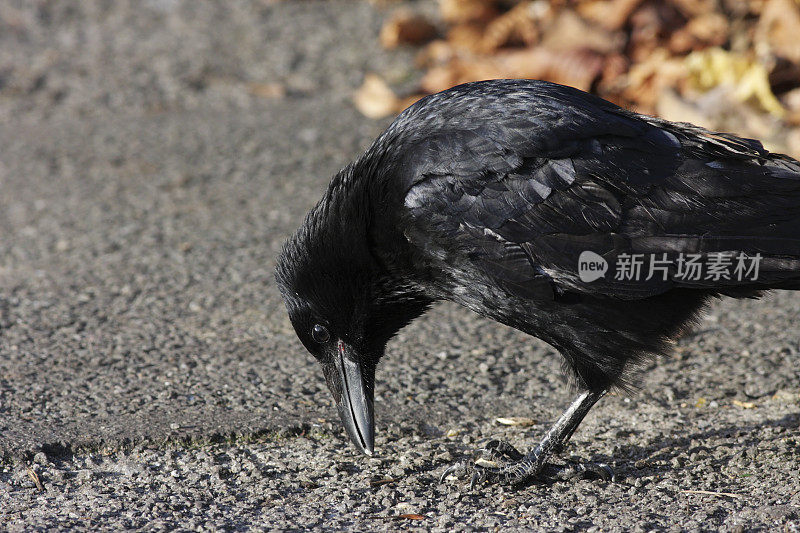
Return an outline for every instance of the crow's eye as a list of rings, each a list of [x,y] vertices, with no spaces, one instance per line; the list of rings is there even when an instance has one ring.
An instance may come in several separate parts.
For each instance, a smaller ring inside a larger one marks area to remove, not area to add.
[[[330,335],[328,330],[323,325],[317,324],[313,326],[311,334],[314,341],[321,344],[326,342],[330,339]]]

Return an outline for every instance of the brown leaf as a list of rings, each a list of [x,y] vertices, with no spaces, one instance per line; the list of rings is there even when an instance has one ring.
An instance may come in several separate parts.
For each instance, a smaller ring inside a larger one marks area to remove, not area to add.
[[[391,49],[403,44],[416,45],[420,45],[432,39],[436,34],[436,27],[422,15],[416,14],[404,9],[395,12],[389,20],[382,27],[379,38],[381,43],[384,48]]]
[[[595,51],[602,54],[606,54],[621,51],[625,43],[625,37],[620,33],[613,33],[595,25],[590,25],[573,12],[565,10],[549,25],[542,39],[542,45],[552,50],[570,50],[585,49]]]
[[[718,0],[669,0],[673,4],[679,9],[682,14],[688,18],[699,16],[710,13],[717,9]]]
[[[757,24],[754,40],[757,46],[764,48],[777,56],[785,58],[795,63],[800,63],[800,3],[790,0],[770,0],[766,5]]]
[[[613,98],[613,96],[620,93],[624,89],[625,75],[630,67],[630,62],[624,54],[610,54],[604,58],[604,62],[598,86],[598,92],[605,98]]]
[[[800,88],[796,88],[782,95],[781,100],[784,105],[787,109],[788,113],[786,118],[788,123],[794,126],[800,126]]]
[[[540,55],[547,58],[542,61],[547,64],[547,68],[542,78],[553,82],[571,86],[589,92],[593,83],[598,77],[603,67],[603,56],[590,50],[574,50],[557,53],[544,49]],[[526,77],[535,78],[531,75]]]
[[[800,88],[800,63],[794,63],[782,58],[778,58],[775,62],[769,74],[769,83],[775,93],[788,93],[795,89]]]
[[[722,14],[712,12],[693,18],[682,28],[672,34],[669,43],[669,49],[675,53],[685,53],[702,47],[723,45],[728,41],[729,31],[728,19]]]
[[[760,15],[763,11],[765,7],[769,0],[743,0],[746,5],[747,13],[754,15]],[[690,1],[692,0],[685,0]]]
[[[485,29],[481,39],[481,47],[483,51],[490,52],[502,47],[512,45],[533,45],[539,40],[539,30],[536,23],[545,15],[544,11],[551,11],[545,3],[544,10],[540,8],[541,4],[528,1],[523,1],[504,14],[492,20]]]
[[[685,24],[685,19],[672,5],[662,2],[647,3],[638,8],[631,17],[629,22],[631,27],[628,46],[629,54],[633,62],[647,61],[652,53],[665,45],[669,35],[676,31]]]
[[[456,53],[452,45],[446,40],[436,39],[423,48],[417,55],[415,59],[416,65],[420,68],[428,68],[435,65],[440,65],[452,60]]]
[[[543,79],[579,88],[583,90],[588,90],[601,71],[603,64],[602,56],[592,52],[583,50],[556,52],[540,47],[534,47],[517,50],[502,51],[490,56],[477,56],[457,58],[445,65],[430,69],[423,78],[421,84],[423,91],[430,93],[437,92],[461,83],[485,79],[502,78],[514,78]]]
[[[577,7],[578,13],[586,19],[608,30],[614,31],[620,29],[628,20],[633,11],[638,7],[642,0],[594,0],[586,2],[581,2]]]
[[[485,28],[482,24],[474,22],[465,22],[453,26],[447,33],[447,41],[454,50],[465,52],[479,53],[483,51],[482,39],[484,34]]]
[[[411,520],[423,520],[427,518],[423,515],[417,514],[401,514],[396,517]]]
[[[361,87],[357,90],[353,96],[353,100],[356,107],[362,114],[370,118],[381,118],[396,113],[399,101],[390,87],[378,76],[374,74],[367,74]]]
[[[498,12],[494,0],[440,0],[440,12],[442,17],[446,22],[453,23],[458,23],[470,21],[477,21],[486,22],[497,16]]]
[[[677,86],[687,75],[687,70],[682,59],[673,59],[665,48],[659,48],[652,53],[646,61],[634,63],[629,70],[626,77],[626,86],[621,95],[627,100],[634,103],[637,110],[642,112],[652,113],[660,96],[664,90]]]
[[[660,117],[677,122],[688,122],[696,125],[714,128],[714,124],[710,117],[698,106],[683,98],[671,89],[665,89],[659,95],[656,102],[655,110]]]
[[[400,479],[396,478],[382,478],[384,479],[374,480],[369,482],[370,487],[377,487],[397,482]]]

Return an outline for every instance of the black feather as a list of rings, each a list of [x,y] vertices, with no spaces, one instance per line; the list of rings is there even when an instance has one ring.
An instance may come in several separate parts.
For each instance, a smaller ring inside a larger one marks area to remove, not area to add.
[[[278,264],[278,281],[299,334],[316,320],[330,323],[337,334],[357,340],[377,359],[390,336],[436,300],[447,299],[547,341],[560,351],[579,385],[596,391],[621,382],[629,365],[650,353],[662,353],[711,296],[751,297],[768,288],[800,288],[800,163],[788,157],[767,152],[759,142],[632,113],[575,89],[539,81],[495,80],[464,85],[424,98],[402,113],[362,156],[335,177],[324,197],[285,247]],[[679,279],[673,267],[666,279],[620,280],[611,275],[584,283],[577,272],[578,256],[589,249],[610,262],[624,254],[701,254],[705,261],[718,252],[764,256],[758,279]]]

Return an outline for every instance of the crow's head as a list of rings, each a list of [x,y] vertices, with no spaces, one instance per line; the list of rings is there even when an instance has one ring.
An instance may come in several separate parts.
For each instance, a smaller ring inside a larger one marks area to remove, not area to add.
[[[375,369],[389,339],[400,329],[423,312],[431,302],[418,291],[406,286],[380,266],[370,252],[367,236],[369,222],[368,203],[353,197],[353,193],[341,185],[341,174],[333,180],[324,198],[307,216],[303,224],[286,243],[278,259],[276,270],[276,279],[294,329],[305,347],[320,362],[328,386],[332,393],[345,428],[358,449],[369,455],[373,453],[374,437],[373,406]]]

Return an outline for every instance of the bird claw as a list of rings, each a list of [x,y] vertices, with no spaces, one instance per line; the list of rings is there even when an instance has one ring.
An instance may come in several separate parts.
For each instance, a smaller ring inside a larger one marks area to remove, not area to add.
[[[476,485],[484,481],[485,481],[486,477],[484,472],[483,467],[477,467],[477,464],[475,470],[473,473],[470,480],[469,489],[473,490]]]
[[[467,474],[471,473],[469,485],[469,489],[473,490],[475,486],[486,481],[499,481],[499,478],[495,480],[493,474],[501,469],[494,467],[485,466],[472,462],[460,461],[448,466],[443,472],[440,477],[440,483],[444,483],[445,479],[452,474],[456,474],[456,477],[462,478],[462,474]]]
[[[604,463],[572,464],[564,466],[545,465],[538,456],[527,457],[507,442],[493,439],[480,450],[494,462],[501,463],[498,467],[483,459],[472,461],[459,461],[447,467],[440,477],[440,484],[452,473],[459,477],[471,473],[469,485],[470,491],[483,482],[508,485],[519,485],[533,480],[548,481],[571,481],[589,479],[596,479],[613,483],[616,479],[614,472],[609,465]]]
[[[458,472],[461,473],[465,473],[469,472],[471,468],[467,461],[458,461],[448,466],[443,472],[440,477],[439,483],[444,483],[445,479],[451,474]],[[456,474],[456,477],[459,477],[459,474]]]
[[[499,440],[491,440],[480,450],[486,458],[480,458],[474,461],[459,461],[447,467],[439,478],[442,483],[449,475],[456,474],[458,478],[465,474],[471,474],[469,486],[471,491],[479,484],[486,482],[501,484],[517,484],[537,475],[522,463],[526,456],[507,442]]]

